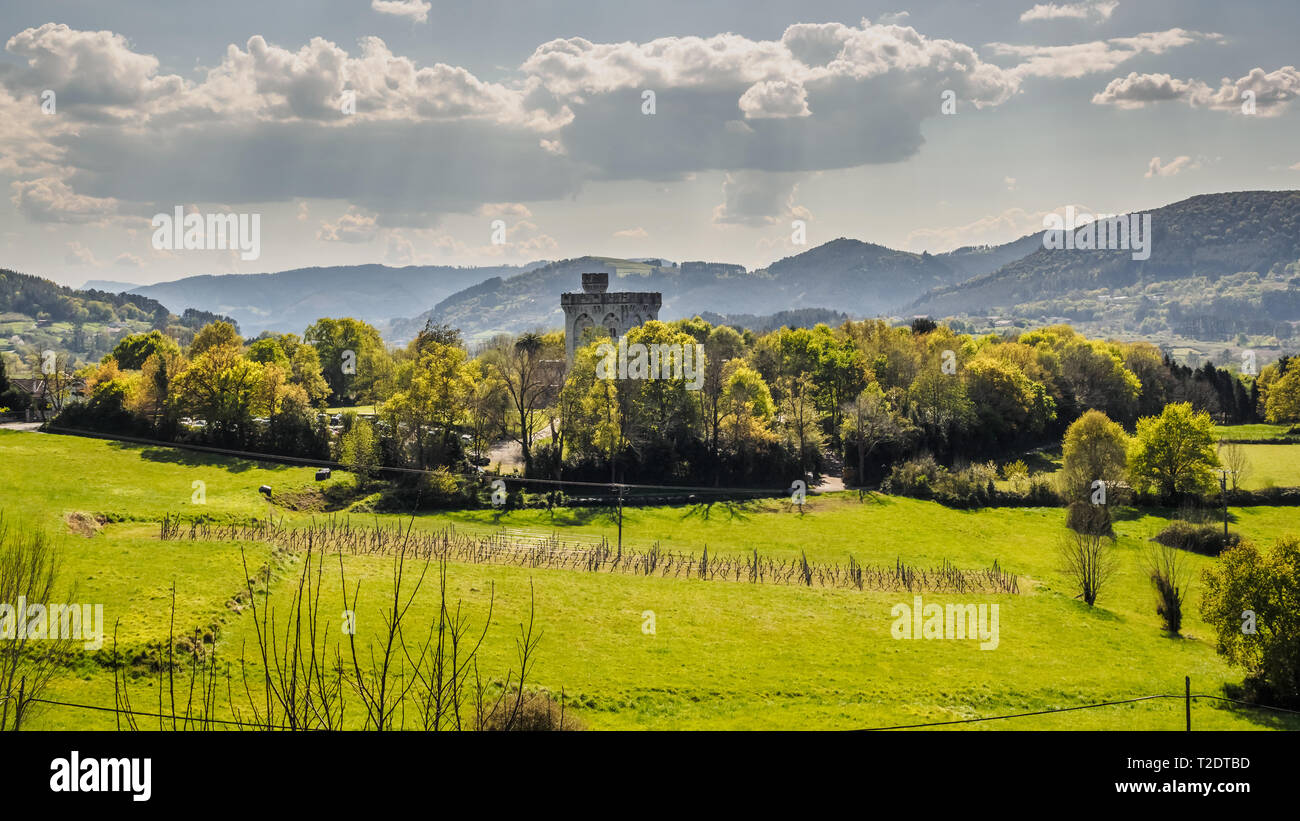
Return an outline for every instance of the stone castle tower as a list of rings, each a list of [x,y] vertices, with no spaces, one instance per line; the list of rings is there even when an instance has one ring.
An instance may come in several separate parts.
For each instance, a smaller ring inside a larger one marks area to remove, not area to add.
[[[615,342],[629,330],[650,320],[657,320],[663,297],[660,292],[607,292],[609,275],[605,273],[582,273],[582,293],[562,293],[561,307],[565,315],[566,362],[572,366],[575,351],[581,341],[585,328],[604,327]]]

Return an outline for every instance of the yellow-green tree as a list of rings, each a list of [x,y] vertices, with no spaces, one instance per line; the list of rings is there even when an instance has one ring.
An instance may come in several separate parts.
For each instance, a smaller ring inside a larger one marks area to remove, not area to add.
[[[396,391],[379,411],[390,420],[392,431],[401,433],[403,440],[413,448],[416,464],[423,469],[438,463],[446,456],[457,425],[466,415],[473,377],[464,349],[456,345],[428,341],[419,351],[417,358],[404,361],[398,367],[395,377]]]
[[[1108,487],[1123,480],[1126,474],[1128,461],[1129,437],[1120,425],[1098,410],[1088,410],[1068,427],[1063,442],[1063,467],[1058,479],[1059,491],[1068,502],[1089,501],[1092,482],[1099,480],[1106,482]]]
[[[1130,482],[1138,492],[1156,491],[1162,498],[1171,499],[1183,493],[1200,493],[1212,490],[1215,484],[1213,470],[1220,464],[1215,451],[1214,423],[1208,413],[1194,411],[1190,403],[1185,402],[1167,405],[1159,417],[1145,417],[1137,421],[1137,430],[1128,455]]]
[[[206,421],[219,437],[229,437],[248,424],[251,418],[267,412],[266,395],[263,390],[264,365],[246,359],[237,344],[222,344],[202,351],[177,378],[174,392],[183,410]]]
[[[1203,571],[1202,618],[1217,631],[1217,651],[1230,662],[1245,669],[1252,697],[1286,702],[1300,699],[1300,611],[1296,604],[1300,599],[1300,541],[1291,536],[1280,539],[1268,550],[1260,550],[1248,541],[1226,549],[1217,561]]]

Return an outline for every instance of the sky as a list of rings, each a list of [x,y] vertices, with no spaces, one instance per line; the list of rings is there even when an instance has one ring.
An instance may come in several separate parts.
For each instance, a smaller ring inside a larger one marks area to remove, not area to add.
[[[1300,3],[1149,0],[881,2],[664,0],[646,3],[495,0],[315,0],[125,3],[0,0],[0,266],[76,286],[90,280],[145,284],[197,274],[253,273],[338,264],[500,265],[587,255],[724,262],[756,268],[841,236],[919,252],[1012,240],[1043,227],[1043,215],[1071,205],[1093,213],[1141,212],[1205,192],[1300,188],[1300,70],[1296,70]],[[200,248],[167,247],[154,215],[255,216],[260,230],[255,255],[203,234]]]

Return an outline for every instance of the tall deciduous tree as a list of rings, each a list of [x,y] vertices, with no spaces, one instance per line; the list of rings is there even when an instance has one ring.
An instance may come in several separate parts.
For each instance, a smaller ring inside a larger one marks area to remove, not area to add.
[[[1099,480],[1106,482],[1108,487],[1123,480],[1126,474],[1129,438],[1121,426],[1099,410],[1089,410],[1069,426],[1063,441],[1063,467],[1058,481],[1061,494],[1068,502],[1089,501],[1092,483]]]
[[[1140,492],[1154,490],[1167,500],[1184,493],[1198,493],[1212,490],[1215,484],[1212,470],[1220,465],[1215,451],[1214,424],[1206,411],[1194,411],[1190,403],[1175,403],[1165,407],[1160,416],[1138,419],[1136,436],[1130,450],[1128,462],[1131,484]]]
[[[531,474],[533,442],[543,423],[542,412],[560,388],[560,376],[562,369],[563,349],[547,344],[540,333],[525,333],[517,338],[501,337],[495,340],[486,354],[487,360],[495,370],[509,397],[511,417],[508,429],[511,435],[520,445],[527,473]]]
[[[845,444],[851,439],[855,447],[857,459],[856,484],[862,486],[865,482],[867,459],[877,447],[901,439],[906,433],[908,427],[905,422],[894,410],[878,384],[874,382],[843,406],[843,426]]]

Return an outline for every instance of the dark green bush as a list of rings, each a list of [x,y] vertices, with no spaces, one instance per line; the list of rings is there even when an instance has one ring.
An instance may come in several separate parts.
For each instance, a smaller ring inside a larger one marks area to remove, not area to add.
[[[1160,544],[1209,556],[1218,556],[1225,548],[1237,545],[1240,540],[1239,534],[1229,532],[1226,537],[1221,526],[1207,523],[1195,523],[1175,519],[1154,538]]]

